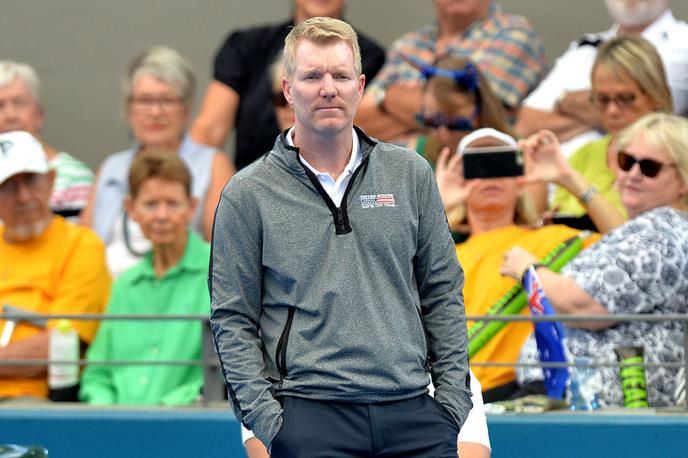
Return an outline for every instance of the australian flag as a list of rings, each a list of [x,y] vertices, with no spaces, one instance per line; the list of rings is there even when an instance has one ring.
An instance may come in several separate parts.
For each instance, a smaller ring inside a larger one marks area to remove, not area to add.
[[[541,362],[566,362],[564,350],[564,328],[560,322],[538,322],[534,324],[536,341]],[[530,267],[525,274],[523,286],[528,298],[529,307],[532,315],[553,315],[554,311],[545,294],[534,268]],[[564,399],[569,372],[567,367],[560,368],[543,367],[547,396],[558,399]]]

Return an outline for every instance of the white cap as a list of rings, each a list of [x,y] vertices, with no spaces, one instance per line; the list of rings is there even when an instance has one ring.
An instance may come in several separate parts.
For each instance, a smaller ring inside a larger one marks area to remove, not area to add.
[[[483,138],[493,138],[502,142],[507,146],[517,147],[518,145],[517,141],[511,136],[495,129],[491,128],[480,128],[464,136],[460,141],[457,148],[457,154],[462,154],[467,147],[472,143]]]
[[[49,169],[47,160],[41,143],[33,136],[27,132],[23,131],[13,131],[0,134],[0,184],[4,183],[9,178],[20,173],[35,173],[42,174],[47,173]]]

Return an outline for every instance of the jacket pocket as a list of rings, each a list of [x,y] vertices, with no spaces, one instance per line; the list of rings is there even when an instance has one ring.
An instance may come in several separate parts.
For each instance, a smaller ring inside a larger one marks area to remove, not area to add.
[[[290,307],[288,311],[287,319],[277,344],[275,358],[275,364],[280,375],[279,388],[282,387],[284,377],[288,376],[286,357],[288,343],[290,331],[296,309],[294,307]]]

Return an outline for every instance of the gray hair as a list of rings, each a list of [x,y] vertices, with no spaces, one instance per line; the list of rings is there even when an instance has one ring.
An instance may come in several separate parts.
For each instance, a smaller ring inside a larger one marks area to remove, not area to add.
[[[33,67],[26,63],[11,61],[13,60],[0,60],[0,87],[3,87],[11,83],[17,78],[22,79],[29,88],[36,103],[40,105],[40,99],[41,83],[36,71]]]
[[[123,95],[127,101],[131,96],[133,86],[139,78],[146,75],[151,76],[172,86],[183,100],[186,105],[190,105],[194,94],[196,83],[196,78],[190,65],[176,50],[161,46],[156,46],[148,49],[134,59],[130,64],[122,84]]]

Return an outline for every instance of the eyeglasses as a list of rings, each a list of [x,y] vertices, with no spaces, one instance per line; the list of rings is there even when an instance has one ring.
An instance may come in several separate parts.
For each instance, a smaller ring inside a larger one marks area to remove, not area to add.
[[[283,93],[284,92],[274,92],[272,96],[272,101],[274,106],[277,107],[284,107],[288,105],[288,102],[286,98]]]
[[[624,151],[619,151],[617,158],[619,167],[626,172],[630,171],[635,164],[638,163],[641,173],[648,178],[653,178],[657,176],[664,166],[675,166],[675,164],[667,164],[650,159],[638,159]]]
[[[626,108],[632,106],[638,97],[635,93],[627,92],[629,93],[622,93],[612,96],[600,93],[592,93],[590,97],[590,101],[598,110],[605,110],[612,101],[620,108]]]
[[[415,114],[416,121],[422,126],[433,129],[437,129],[443,126],[451,131],[466,132],[474,130],[474,122],[477,115],[477,109],[472,117],[454,116],[446,116],[443,112],[431,113],[419,112]]]
[[[45,175],[34,173],[27,173],[9,179],[0,185],[0,197],[13,197],[17,195],[21,184],[22,184],[32,191],[39,189],[44,183],[44,179]]]
[[[146,97],[135,97],[133,96],[128,99],[133,109],[140,111],[149,111],[156,107],[160,107],[161,110],[166,112],[171,111],[178,107],[184,100],[180,97],[175,98],[167,97],[160,98]]]

